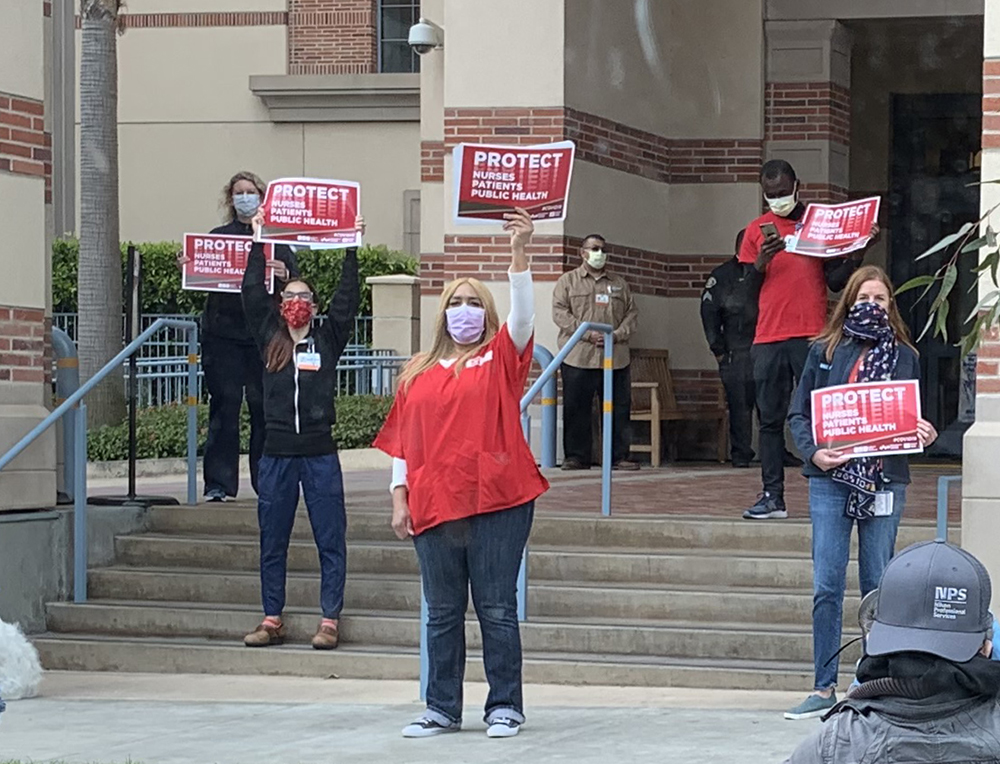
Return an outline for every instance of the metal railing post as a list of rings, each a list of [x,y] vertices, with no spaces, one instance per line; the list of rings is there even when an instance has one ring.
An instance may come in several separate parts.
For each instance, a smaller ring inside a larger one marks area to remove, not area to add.
[[[527,581],[528,547],[526,543],[522,556],[518,573],[516,589],[517,595],[517,611],[518,619],[521,623],[527,620]]]
[[[429,664],[427,638],[427,628],[429,616],[429,612],[424,591],[423,585],[421,580],[420,626],[420,684],[419,699],[426,702],[426,695],[429,672]]]
[[[88,558],[87,503],[86,475],[87,467],[87,430],[86,405],[81,403],[75,410],[74,447],[75,454],[74,499],[74,601],[78,603],[85,602],[87,598]]]
[[[543,385],[541,391],[541,447],[540,462],[542,468],[552,468],[556,466],[557,439],[557,384],[555,374],[551,374]],[[543,346],[535,345],[533,353],[534,359],[539,362],[543,370],[547,369],[554,359],[552,353]]]
[[[188,330],[188,364],[187,397],[188,408],[187,417],[187,498],[188,504],[193,506],[197,504],[197,417],[198,395],[197,390],[198,378],[198,329],[196,325]]]
[[[76,345],[65,331],[55,326],[52,330],[52,341],[57,370],[56,376],[55,405],[59,405],[79,388],[79,362]],[[75,449],[74,429],[76,412],[71,410],[62,415],[63,435],[63,484],[64,492],[69,500],[74,500],[75,469],[74,465]]]
[[[940,541],[948,541],[948,496],[950,484],[962,479],[962,475],[951,475],[949,476],[939,476],[937,487],[937,521],[936,538]]]
[[[612,331],[605,331],[604,336],[603,384],[603,422],[602,445],[602,515],[611,516],[611,473],[612,467],[613,391],[613,335]]]

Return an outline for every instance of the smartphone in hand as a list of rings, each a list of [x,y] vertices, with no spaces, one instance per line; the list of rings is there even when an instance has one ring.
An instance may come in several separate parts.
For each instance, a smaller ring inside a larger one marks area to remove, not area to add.
[[[772,223],[760,223],[760,229],[766,238],[778,238],[779,235],[776,226]]]

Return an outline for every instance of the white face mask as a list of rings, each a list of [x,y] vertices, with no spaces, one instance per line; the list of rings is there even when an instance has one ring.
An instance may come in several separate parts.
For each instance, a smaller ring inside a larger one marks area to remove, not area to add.
[[[765,197],[765,200],[769,207],[772,213],[780,217],[786,217],[792,213],[796,207],[798,202],[797,194],[798,194],[797,184],[794,194],[785,197],[769,198]]]
[[[586,258],[587,262],[591,267],[599,270],[605,267],[607,260],[607,256],[602,249],[586,250]]]

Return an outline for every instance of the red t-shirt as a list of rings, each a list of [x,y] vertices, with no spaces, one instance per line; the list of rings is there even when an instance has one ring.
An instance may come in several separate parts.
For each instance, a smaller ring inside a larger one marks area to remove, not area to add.
[[[825,324],[827,311],[827,290],[822,259],[796,254],[781,250],[767,266],[759,297],[759,312],[754,344],[770,343],[794,338],[815,336],[821,332]],[[754,264],[765,238],[759,226],[764,223],[773,223],[782,239],[795,233],[797,221],[768,212],[747,225],[738,258],[741,263]]]
[[[391,456],[406,459],[409,507],[416,535],[441,523],[517,506],[536,498],[548,489],[548,483],[539,471],[523,433],[520,420],[520,401],[532,362],[532,343],[519,355],[504,325],[492,341],[455,376],[454,366],[435,365],[413,380],[406,391],[401,386],[389,415],[373,445]]]

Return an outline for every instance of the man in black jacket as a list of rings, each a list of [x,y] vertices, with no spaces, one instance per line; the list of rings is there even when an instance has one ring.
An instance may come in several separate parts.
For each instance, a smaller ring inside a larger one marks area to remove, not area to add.
[[[857,676],[859,683],[828,713],[821,728],[798,747],[785,764],[845,764],[857,762],[974,762],[985,764],[1000,762],[1000,663],[989,660],[993,647],[990,577],[983,565],[969,553],[942,540],[917,543],[898,554],[885,568],[878,591],[875,614]]]
[[[733,467],[748,468],[754,457],[752,446],[752,427],[755,404],[755,391],[750,350],[753,342],[757,319],[757,295],[761,281],[760,274],[751,266],[740,263],[737,258],[745,230],[737,234],[734,257],[713,270],[703,289],[701,300],[701,318],[707,342],[718,363],[729,411],[731,455]]]

